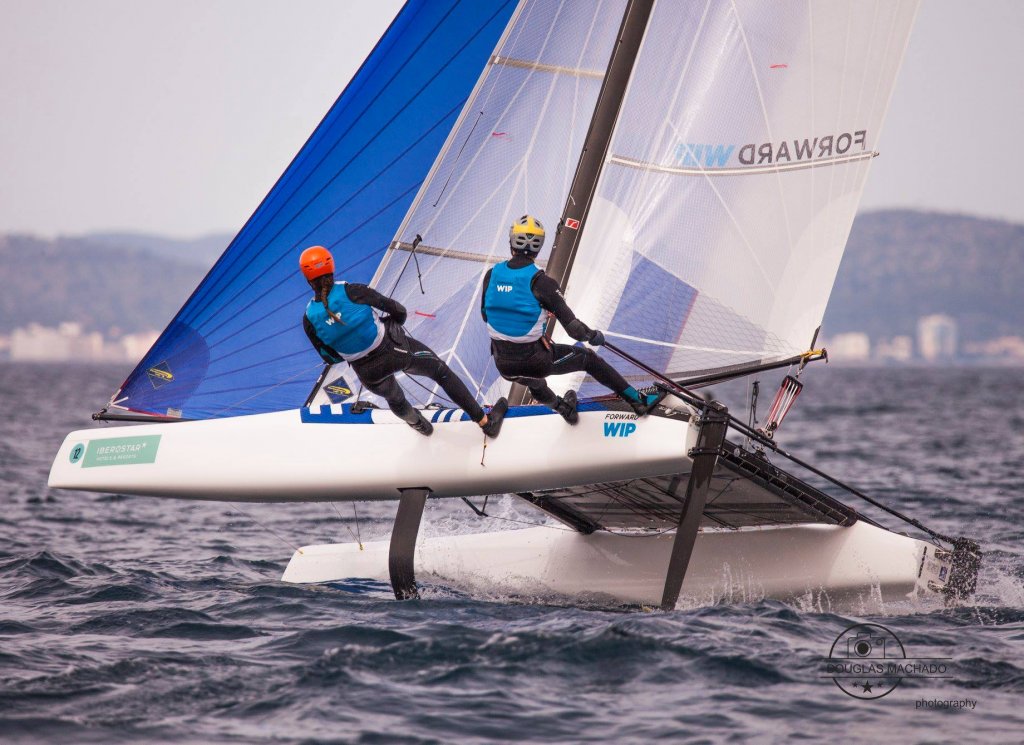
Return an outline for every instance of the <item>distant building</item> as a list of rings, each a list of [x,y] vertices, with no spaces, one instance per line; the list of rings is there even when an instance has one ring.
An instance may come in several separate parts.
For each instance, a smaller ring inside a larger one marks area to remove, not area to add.
[[[1018,336],[1005,336],[982,342],[976,342],[965,345],[965,352],[972,356],[991,361],[1018,364],[1024,362],[1024,339]]]
[[[66,322],[55,328],[32,324],[27,327],[16,329],[8,339],[9,356],[12,361],[41,362],[138,362],[152,345],[158,336],[156,332],[149,332],[127,335],[109,342],[98,332],[83,333],[80,323]]]
[[[910,362],[914,356],[914,347],[912,338],[908,336],[898,336],[891,339],[880,341],[875,347],[875,357],[878,361],[904,363]]]
[[[116,352],[110,355],[128,362],[139,362],[155,343],[159,335],[156,331],[137,333],[123,336],[114,344]]]
[[[918,324],[918,347],[921,357],[927,361],[934,362],[955,359],[957,352],[957,322],[952,318],[941,313],[920,318]]]
[[[103,336],[97,332],[83,334],[80,324],[70,322],[60,323],[59,328],[44,327],[34,323],[25,328],[16,329],[12,334],[10,340],[10,358],[15,361],[54,362],[77,360],[91,361],[100,357],[103,350]]]
[[[836,335],[829,340],[828,349],[830,358],[840,362],[860,362],[867,361],[870,357],[871,347],[868,335],[862,332],[851,332]]]

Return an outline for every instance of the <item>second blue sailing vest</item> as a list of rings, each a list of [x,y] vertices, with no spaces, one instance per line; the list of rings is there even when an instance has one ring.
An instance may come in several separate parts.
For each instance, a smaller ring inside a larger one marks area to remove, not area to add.
[[[535,274],[540,270],[534,263],[514,270],[505,262],[496,265],[492,268],[489,281],[484,291],[484,306],[489,334],[494,339],[523,343],[535,341],[543,334],[547,313],[533,294],[531,284]]]
[[[328,296],[328,304],[332,311],[341,317],[343,323],[339,323],[329,316],[322,304],[313,299],[309,301],[306,310],[306,316],[313,325],[319,339],[337,352],[347,361],[360,359],[379,346],[385,333],[384,326],[375,316],[370,306],[352,302],[345,291],[345,282],[334,284]]]

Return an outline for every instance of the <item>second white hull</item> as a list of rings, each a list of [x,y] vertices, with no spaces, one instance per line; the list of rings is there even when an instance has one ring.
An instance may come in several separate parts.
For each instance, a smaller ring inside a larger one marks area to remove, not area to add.
[[[919,596],[938,597],[927,585],[936,586],[949,570],[930,545],[859,521],[850,527],[811,525],[735,531],[705,531],[699,534],[683,586],[680,603],[701,605],[772,598],[787,601],[809,602],[821,610],[876,608],[880,603],[909,600]],[[621,535],[605,532],[583,535],[570,531],[542,527],[504,532],[424,538],[417,543],[415,559],[417,580],[453,586],[491,597],[509,596],[591,598],[612,602],[656,606],[660,603],[674,534],[648,535]],[[351,578],[388,580],[388,542],[363,544],[306,545],[294,554],[282,578],[285,582],[308,583],[339,581]]]

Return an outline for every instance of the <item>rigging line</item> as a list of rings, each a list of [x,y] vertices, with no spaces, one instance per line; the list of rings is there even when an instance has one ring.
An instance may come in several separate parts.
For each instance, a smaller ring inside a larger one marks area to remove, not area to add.
[[[303,554],[302,549],[286,539],[268,526],[258,520],[246,511],[238,507],[236,503],[229,503],[232,509],[247,517],[252,521],[275,536],[279,540],[293,549],[299,554]]]
[[[455,169],[464,151],[466,146],[470,140],[485,112],[481,110],[471,128],[457,154],[450,171],[448,177],[445,181],[439,194],[432,207],[436,208],[439,202],[447,188],[450,181],[455,172]]]
[[[824,479],[895,517],[921,530],[936,539],[952,543],[955,539],[928,528],[918,521],[898,511],[883,504],[857,489],[822,471],[782,449],[777,443],[758,432],[750,431],[744,423],[731,414],[727,414],[728,420],[737,431],[750,437],[766,447]],[[656,378],[683,400],[702,409],[706,409],[707,403],[692,392],[614,346],[606,343],[606,348]]]
[[[363,550],[363,546],[361,540],[361,534],[358,515],[356,508],[356,502],[354,501],[350,504],[352,504],[356,527],[357,541],[361,550]]]
[[[467,230],[476,223],[479,217],[487,208],[492,198],[502,191],[507,181],[511,179],[515,172],[512,168],[505,175],[486,199],[480,200],[476,210],[464,223],[462,228],[448,241],[452,246],[457,245]],[[458,253],[454,248],[449,250],[442,249],[441,253],[430,255],[436,255],[440,258],[450,258],[463,260],[461,256],[452,255]],[[493,248],[486,254],[480,253],[480,260],[490,264],[494,254]],[[439,266],[443,266],[440,261],[435,261],[428,269],[425,274],[428,278]],[[427,231],[433,226],[436,221],[436,215],[428,224]],[[500,235],[497,235],[494,240],[500,240]],[[473,282],[479,278],[474,276]],[[458,190],[458,183],[454,189]]]
[[[477,386],[477,395],[479,395],[481,390],[480,385],[476,383],[476,379],[470,371],[457,352],[453,352],[452,358],[461,368],[467,378]],[[436,391],[433,395],[437,396]],[[481,402],[482,406],[485,402]],[[486,371],[486,364],[485,366],[485,373]]]
[[[377,100],[386,93],[391,85],[412,61],[422,48],[435,34],[455,9],[456,5],[453,5],[429,32],[394,73],[366,105],[363,109],[353,120],[346,130],[338,136],[334,143],[324,154],[322,158],[314,164],[300,184],[298,184],[288,197],[282,201],[279,207],[267,221],[264,226],[252,238],[248,239],[250,243],[256,241],[259,236],[262,235],[265,229],[270,226],[280,213],[287,205],[291,198],[309,179],[322,165],[341,143],[352,131]],[[307,142],[299,152],[299,156],[289,166],[289,170],[312,140],[326,120],[334,110],[337,104],[348,90],[347,85],[335,102],[328,111],[320,125],[314,130]],[[343,166],[342,170],[348,166],[358,155],[364,149],[374,142],[384,130],[392,122],[390,121],[376,130],[376,134],[360,148],[356,155]],[[339,171],[301,207],[295,213],[296,216],[306,209],[341,172]],[[267,243],[276,240],[283,230],[288,227],[295,218],[294,215]],[[236,256],[229,265],[225,265],[225,273],[229,273],[236,263],[240,260],[241,256]],[[204,311],[206,306],[215,299],[216,296],[210,298],[200,312]],[[414,95],[405,106],[410,105],[415,98]],[[443,71],[454,57],[440,69]],[[492,16],[485,25],[489,25],[495,16]],[[362,65],[357,72],[357,76],[362,70]],[[214,285],[211,285],[210,291],[214,290]],[[376,45],[373,52],[376,52],[378,47]],[[460,49],[456,54],[460,54],[462,50]],[[415,20],[414,16],[409,20]],[[431,82],[427,80],[427,85]],[[245,229],[243,226],[243,233]]]
[[[355,510],[355,502],[353,501],[352,503],[355,520],[356,529],[355,533],[342,516],[336,505],[333,501],[329,503],[337,514],[340,520],[358,544],[360,551],[364,550],[359,533],[359,527],[358,516]]]
[[[446,397],[441,395],[421,382],[414,376],[407,374],[406,373],[405,378],[422,388],[428,395],[427,401],[429,402],[431,398],[436,398],[449,404],[455,409],[459,409],[460,407]],[[438,387],[436,383],[434,387]]]
[[[418,246],[422,240],[422,236],[417,233],[411,245],[411,248],[404,264],[398,275],[392,288],[388,295],[388,298],[392,298],[411,259],[415,254]],[[418,261],[417,262],[417,267],[418,277],[420,278]],[[420,286],[422,292],[422,280],[420,279]]]
[[[577,531],[569,528],[565,528],[555,525],[540,523],[518,519],[499,516],[491,514],[483,516],[491,519],[504,520],[510,522],[519,523],[536,527],[540,527],[555,530],[559,530],[565,532],[576,533]]]

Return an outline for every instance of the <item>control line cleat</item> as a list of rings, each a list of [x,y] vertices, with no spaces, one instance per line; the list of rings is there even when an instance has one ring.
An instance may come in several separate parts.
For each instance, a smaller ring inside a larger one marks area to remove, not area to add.
[[[485,435],[491,438],[497,438],[501,429],[505,415],[508,410],[508,400],[502,396],[490,410],[487,416],[488,420],[486,424],[482,426]]]
[[[563,396],[558,398],[557,402],[554,408],[557,413],[567,422],[571,425],[577,424],[579,420],[577,408],[577,396],[575,391],[570,390]]]

